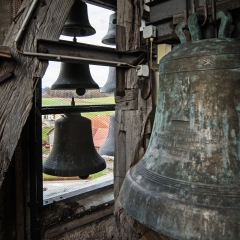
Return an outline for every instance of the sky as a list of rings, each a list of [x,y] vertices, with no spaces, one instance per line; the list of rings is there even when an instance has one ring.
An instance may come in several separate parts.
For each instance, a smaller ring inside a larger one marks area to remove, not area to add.
[[[96,34],[86,37],[78,37],[77,40],[79,42],[96,45],[101,46],[110,47],[114,47],[114,46],[102,44],[101,40],[106,34],[108,30],[109,20],[109,16],[114,13],[113,11],[99,7],[87,3],[88,9],[88,15],[89,21],[92,27],[96,30]],[[49,64],[45,74],[42,80],[42,87],[50,87],[55,82],[58,77],[61,63],[59,62],[49,61]],[[99,87],[103,86],[107,80],[108,75],[109,67],[103,66],[90,65],[90,71],[94,81],[98,83]],[[72,41],[72,37],[69,37],[61,35],[60,38],[62,40],[67,40]]]

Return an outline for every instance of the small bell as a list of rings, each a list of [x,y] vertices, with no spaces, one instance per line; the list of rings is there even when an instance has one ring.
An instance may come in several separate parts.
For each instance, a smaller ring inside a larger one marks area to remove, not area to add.
[[[108,78],[105,84],[101,89],[100,87],[100,92],[109,93],[113,93],[115,91],[116,87],[116,68],[114,67],[109,67],[109,71]]]
[[[85,89],[99,89],[99,88],[98,84],[94,81],[90,73],[89,66],[88,64],[82,64],[74,63],[62,62],[61,65],[60,72],[58,78],[54,84],[51,87],[52,90],[67,90],[76,89],[76,93],[79,95],[84,95],[85,91]]]
[[[79,0],[75,0],[75,1],[70,11],[62,31],[62,35],[69,36],[81,37],[88,36],[92,35],[96,33],[95,29],[90,25],[88,17],[87,5],[86,3]]]
[[[108,133],[106,140],[99,149],[99,152],[101,155],[114,156],[115,142],[115,114],[112,114],[110,117],[110,119]]]
[[[117,15],[118,14],[114,13],[110,15],[109,22],[109,26],[107,34],[103,37],[102,42],[103,44],[110,45],[115,45],[116,43],[116,27],[117,19]]]

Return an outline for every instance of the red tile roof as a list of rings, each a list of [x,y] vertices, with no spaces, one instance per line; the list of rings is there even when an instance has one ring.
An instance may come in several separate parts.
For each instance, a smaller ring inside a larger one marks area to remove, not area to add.
[[[96,116],[92,117],[89,117],[90,121],[91,119],[92,124],[92,128],[108,128],[109,124],[109,120],[110,116]]]
[[[110,116],[95,116],[93,117],[89,117],[90,120],[91,118],[92,126],[92,130],[94,146],[96,147],[100,147],[105,141],[108,133],[109,121]]]

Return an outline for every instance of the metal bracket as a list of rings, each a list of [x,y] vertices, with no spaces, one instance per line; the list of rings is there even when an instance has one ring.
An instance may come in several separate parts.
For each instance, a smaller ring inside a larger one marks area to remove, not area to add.
[[[52,41],[48,40],[38,39],[37,42],[38,59],[43,60],[61,61],[76,62],[82,62],[97,65],[119,67],[124,67],[129,68],[139,64],[146,56],[146,52],[142,51],[124,52],[116,51],[115,49],[106,47],[95,46],[87,44],[71,42],[67,41]],[[55,55],[59,55],[59,59],[56,59]],[[70,57],[65,57],[66,56],[72,56]]]

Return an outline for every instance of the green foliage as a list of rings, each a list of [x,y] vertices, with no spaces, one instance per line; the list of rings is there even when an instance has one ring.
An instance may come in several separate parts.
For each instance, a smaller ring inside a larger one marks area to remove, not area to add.
[[[95,179],[99,177],[103,176],[107,174],[106,170],[102,170],[104,171],[101,171],[97,173],[90,175],[91,180],[92,179]]]
[[[43,173],[43,178],[52,178],[53,179],[58,177],[54,176]]]
[[[104,176],[107,174],[107,170],[103,170],[103,171],[93,174],[89,175],[89,178],[87,179],[95,179],[99,177]],[[50,178],[52,179],[57,178],[59,181],[59,177],[58,176],[54,176],[43,173],[43,178],[48,179],[46,178]],[[81,180],[80,178],[79,180]]]
[[[42,141],[47,141],[48,143],[48,137],[47,132],[54,127],[48,126],[47,127],[43,127],[42,130]]]
[[[110,115],[114,113],[114,111],[107,111],[103,112],[93,112],[81,113],[82,116],[87,117],[102,116],[106,116]]]

